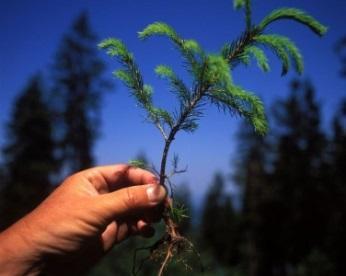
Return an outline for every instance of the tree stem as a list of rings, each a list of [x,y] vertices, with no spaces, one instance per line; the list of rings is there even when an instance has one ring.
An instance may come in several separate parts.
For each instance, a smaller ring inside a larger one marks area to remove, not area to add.
[[[167,159],[171,143],[175,138],[176,133],[183,128],[182,126],[187,118],[196,107],[205,94],[205,92],[209,89],[209,85],[203,85],[204,73],[203,70],[201,77],[202,80],[200,85],[195,88],[192,98],[184,108],[175,124],[171,129],[165,141],[161,162],[160,174],[159,176],[160,180],[160,184],[166,188],[165,182],[167,178],[166,173],[166,167]],[[173,256],[173,251],[177,241],[185,240],[179,233],[177,225],[171,217],[169,211],[172,207],[174,198],[170,200],[166,200],[165,206],[165,210],[163,213],[163,217],[166,227],[166,232],[169,236],[170,240],[167,250],[165,258],[162,264],[158,273],[158,276],[162,276],[165,268],[168,264],[170,260]],[[207,64],[205,61],[203,65],[205,70]],[[171,194],[173,198],[173,195],[171,190]]]
[[[170,146],[171,143],[174,138],[174,136],[172,139],[172,132],[171,132],[168,137],[166,141],[165,140],[165,144],[163,152],[161,161],[160,176],[160,185],[165,186],[166,173],[165,172],[167,159]]]
[[[163,152],[161,161],[160,176],[160,185],[162,185],[166,187],[165,185],[166,173],[166,166],[169,149],[172,142],[175,138],[176,133],[181,129],[181,126],[185,121],[188,116],[193,110],[196,106],[203,96],[206,90],[201,88],[195,93],[195,97],[191,100],[188,106],[184,109],[175,125],[172,128],[166,140],[165,139],[165,144]]]
[[[259,34],[259,31],[255,28],[256,29],[248,30],[236,41],[235,46],[229,54],[227,58],[228,58],[228,62],[230,63],[236,58],[244,51],[245,47],[252,43],[255,36]]]

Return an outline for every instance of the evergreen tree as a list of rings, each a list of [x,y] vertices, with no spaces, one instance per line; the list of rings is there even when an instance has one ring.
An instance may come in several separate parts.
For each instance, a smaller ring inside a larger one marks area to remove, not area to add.
[[[255,136],[247,129],[242,126],[240,138],[242,144],[236,178],[237,182],[242,184],[244,188],[243,207],[242,211],[243,221],[245,263],[248,275],[286,275],[289,267],[294,270],[301,261],[317,250],[320,255],[328,259],[323,251],[326,239],[327,228],[329,217],[333,210],[331,204],[333,194],[330,190],[331,186],[328,180],[328,169],[325,156],[327,144],[325,136],[320,127],[320,111],[315,99],[313,86],[307,81],[292,81],[292,92],[288,98],[277,103],[275,110],[276,127],[271,140]]]
[[[99,114],[100,108],[100,103],[103,89],[107,83],[102,78],[102,74],[104,70],[104,65],[98,57],[96,45],[96,37],[91,29],[88,17],[86,13],[82,13],[76,20],[73,25],[71,31],[64,36],[60,49],[58,51],[54,68],[55,92],[61,100],[62,129],[58,131],[63,149],[64,169],[70,172],[76,171],[90,167],[94,164],[93,147],[98,134],[100,122]]]
[[[346,265],[344,260],[346,241],[345,235],[346,227],[346,201],[345,203],[346,191],[345,183],[346,175],[345,169],[346,159],[346,100],[343,100],[340,105],[334,116],[332,128],[333,132],[332,134],[330,159],[331,163],[330,170],[331,188],[332,196],[331,200],[333,209],[332,209],[329,227],[328,244],[327,242],[329,255],[335,265],[337,275],[346,275]]]
[[[223,176],[219,173],[214,175],[214,179],[207,193],[204,201],[200,229],[201,227],[201,235],[204,245],[209,248],[219,262],[225,265],[229,265],[236,264],[239,256],[238,251],[238,235],[237,231],[238,229],[237,225],[238,221],[231,202],[231,197],[225,191],[225,181]]]
[[[320,110],[314,95],[314,89],[308,81],[292,81],[292,92],[288,99],[278,103],[275,115],[277,122],[277,155],[273,166],[272,181],[273,196],[272,205],[277,215],[271,218],[275,220],[275,236],[271,238],[276,240],[277,262],[273,269],[280,271],[280,275],[286,275],[288,266],[293,266],[310,254],[312,250],[322,248],[325,240],[328,220],[330,213],[328,202],[329,187],[327,179],[325,161],[326,139],[320,127]]]
[[[335,196],[333,199],[335,209],[331,216],[330,229],[328,244],[328,251],[335,265],[336,273],[341,276],[346,274],[346,265],[344,261],[344,254],[346,243],[345,233],[346,229],[346,205],[345,201],[346,193],[345,181],[346,177],[346,173],[344,168],[346,163],[346,97],[341,102],[339,108],[337,109],[333,119],[332,126],[333,134],[332,132],[331,151],[331,179],[333,179]],[[340,73],[342,78],[346,78],[346,37],[342,37],[336,44],[336,52],[338,55],[342,65]]]
[[[1,223],[0,227],[5,228],[33,209],[49,192],[51,188],[51,178],[52,174],[56,169],[57,163],[53,154],[55,145],[52,136],[52,123],[49,109],[43,98],[43,91],[39,77],[34,77],[16,100],[12,111],[11,120],[8,125],[8,135],[7,142],[3,150],[4,158],[6,180],[3,189],[1,190],[0,211]]]
[[[253,276],[258,275],[266,275],[261,271],[265,270],[263,262],[264,254],[268,252],[270,244],[266,242],[266,246],[262,248],[265,235],[264,229],[269,225],[264,225],[263,220],[265,204],[265,200],[268,195],[268,178],[266,168],[268,161],[268,141],[262,136],[256,135],[251,128],[246,125],[242,124],[240,130],[238,137],[239,141],[236,169],[235,179],[237,184],[241,185],[243,191],[241,217],[242,216],[241,224],[243,247],[243,254],[247,275]]]
[[[291,61],[299,74],[303,71],[303,63],[301,54],[295,44],[287,37],[272,33],[268,33],[268,26],[279,20],[288,19],[305,25],[320,37],[326,32],[327,28],[305,12],[294,8],[282,8],[273,11],[256,24],[252,21],[250,0],[233,0],[235,8],[245,11],[246,28],[239,37],[230,43],[226,43],[219,53],[207,53],[195,40],[182,38],[174,28],[163,22],[156,22],[149,25],[139,33],[139,38],[144,40],[154,36],[165,36],[181,54],[185,62],[186,68],[191,78],[191,83],[187,84],[179,77],[171,67],[164,65],[158,65],[155,70],[158,76],[168,82],[171,90],[176,96],[178,101],[178,107],[174,113],[157,106],[153,100],[153,88],[145,83],[140,69],[137,65],[134,56],[121,40],[113,38],[104,39],[98,46],[106,50],[108,55],[117,59],[122,67],[113,73],[127,86],[138,105],[145,111],[147,119],[158,129],[162,136],[164,143],[159,174],[160,184],[166,187],[173,199],[167,203],[163,216],[169,238],[163,237],[159,242],[164,245],[156,251],[166,251],[162,260],[158,275],[161,276],[172,259],[184,244],[191,248],[191,243],[179,233],[176,219],[182,211],[174,207],[173,192],[169,183],[169,176],[166,172],[167,159],[171,145],[180,131],[192,132],[198,128],[198,120],[203,114],[202,105],[210,103],[232,114],[237,114],[245,118],[259,134],[265,134],[267,130],[267,122],[262,102],[256,95],[235,84],[232,78],[232,72],[238,63],[248,64],[251,58],[257,60],[258,66],[264,71],[269,71],[269,64],[263,48],[269,48],[278,56],[282,63],[282,75],[286,74],[290,68]]]

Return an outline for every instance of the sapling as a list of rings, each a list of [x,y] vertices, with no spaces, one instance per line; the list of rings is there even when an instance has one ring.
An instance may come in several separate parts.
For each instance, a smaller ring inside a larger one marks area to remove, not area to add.
[[[171,26],[162,22],[156,22],[147,26],[144,30],[138,33],[140,39],[144,40],[156,35],[167,37],[181,54],[187,71],[191,77],[191,82],[188,86],[168,65],[159,65],[154,69],[157,75],[168,82],[169,88],[177,97],[178,107],[174,113],[154,105],[152,97],[153,88],[145,82],[132,54],[128,50],[121,40],[112,38],[106,39],[99,44],[99,48],[106,49],[110,57],[116,57],[122,67],[113,73],[118,78],[127,86],[138,105],[145,110],[147,118],[158,130],[162,136],[164,143],[160,167],[157,173],[160,185],[164,186],[170,193],[170,199],[166,201],[163,216],[166,227],[165,235],[150,248],[153,257],[161,256],[161,264],[157,275],[162,275],[169,263],[175,255],[184,250],[193,249],[193,244],[179,233],[178,222],[184,215],[184,209],[177,207],[174,203],[174,196],[170,176],[181,171],[177,167],[177,159],[174,158],[172,173],[167,174],[166,169],[170,146],[180,131],[191,132],[195,131],[198,126],[198,119],[203,113],[205,104],[209,103],[224,111],[228,111],[232,115],[238,115],[245,118],[259,135],[264,135],[268,127],[263,104],[259,97],[234,83],[231,74],[235,67],[240,64],[248,65],[251,59],[256,60],[259,68],[267,73],[270,69],[265,50],[270,50],[276,54],[282,64],[282,76],[288,72],[292,62],[294,70],[300,74],[303,70],[303,62],[301,54],[296,46],[288,37],[267,32],[267,27],[276,21],[287,19],[303,24],[321,37],[328,29],[305,12],[295,8],[281,8],[273,11],[257,24],[252,21],[251,0],[233,0],[235,9],[243,10],[245,15],[245,29],[237,39],[230,43],[226,43],[218,53],[207,53],[195,40],[182,38]],[[133,161],[131,165],[142,166],[140,162]]]

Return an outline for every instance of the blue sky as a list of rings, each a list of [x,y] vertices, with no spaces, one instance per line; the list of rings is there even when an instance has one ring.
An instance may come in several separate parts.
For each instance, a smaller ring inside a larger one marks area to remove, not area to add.
[[[0,103],[1,107],[0,120],[0,144],[4,143],[4,127],[9,118],[10,109],[15,97],[25,85],[29,77],[38,71],[47,74],[52,63],[63,34],[68,30],[74,19],[82,11],[88,11],[93,29],[100,39],[110,37],[121,38],[134,54],[143,73],[146,82],[153,85],[156,93],[154,98],[157,103],[172,109],[174,100],[167,90],[163,82],[158,79],[153,72],[155,65],[163,63],[171,65],[183,74],[180,58],[173,48],[165,39],[157,38],[142,42],[137,39],[137,32],[153,21],[164,21],[173,26],[183,37],[196,39],[208,52],[217,52],[224,43],[237,37],[244,25],[242,13],[233,11],[231,0],[149,0],[145,1],[89,0],[43,0],[27,1],[26,0],[0,1]],[[299,24],[286,21],[275,24],[271,30],[291,37],[298,45],[305,59],[305,72],[303,76],[309,78],[317,89],[318,100],[323,103],[323,111],[329,118],[341,96],[345,96],[345,84],[339,77],[337,72],[340,66],[338,59],[333,52],[333,45],[341,36],[346,35],[345,26],[346,2],[342,0],[253,0],[253,15],[256,22],[274,8],[285,6],[301,8],[311,14],[329,27],[327,35],[321,39]],[[115,91],[106,95],[102,108],[102,133],[95,150],[98,164],[105,164],[128,161],[141,151],[145,152],[152,161],[158,165],[163,145],[160,135],[155,128],[144,122],[143,113],[137,108],[124,87],[115,80]],[[179,134],[170,153],[179,153],[182,165],[188,164],[189,171],[175,181],[179,182],[186,181],[196,189],[198,195],[202,195],[216,170],[231,173],[231,157],[236,155],[235,133],[238,127],[237,119],[218,112],[216,108],[206,107],[206,116],[201,119],[199,128],[194,135]],[[268,109],[274,100],[288,94],[287,84],[296,74],[290,73],[284,78],[280,77],[280,65],[273,56],[269,54],[272,69],[269,74],[262,73],[254,66],[247,68],[240,67],[235,70],[233,76],[236,83],[259,94],[263,98]],[[101,53],[100,54],[108,65],[107,72],[108,76],[118,66]]]

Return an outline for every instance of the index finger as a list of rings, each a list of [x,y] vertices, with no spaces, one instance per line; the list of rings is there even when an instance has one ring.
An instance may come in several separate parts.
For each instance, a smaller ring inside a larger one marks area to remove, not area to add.
[[[149,184],[158,184],[158,178],[152,173],[146,170],[139,168],[137,168],[127,164],[118,164],[116,165],[100,166],[96,167],[83,171],[83,173],[96,189],[100,191],[102,190],[106,192],[114,191],[127,186],[131,186]]]

